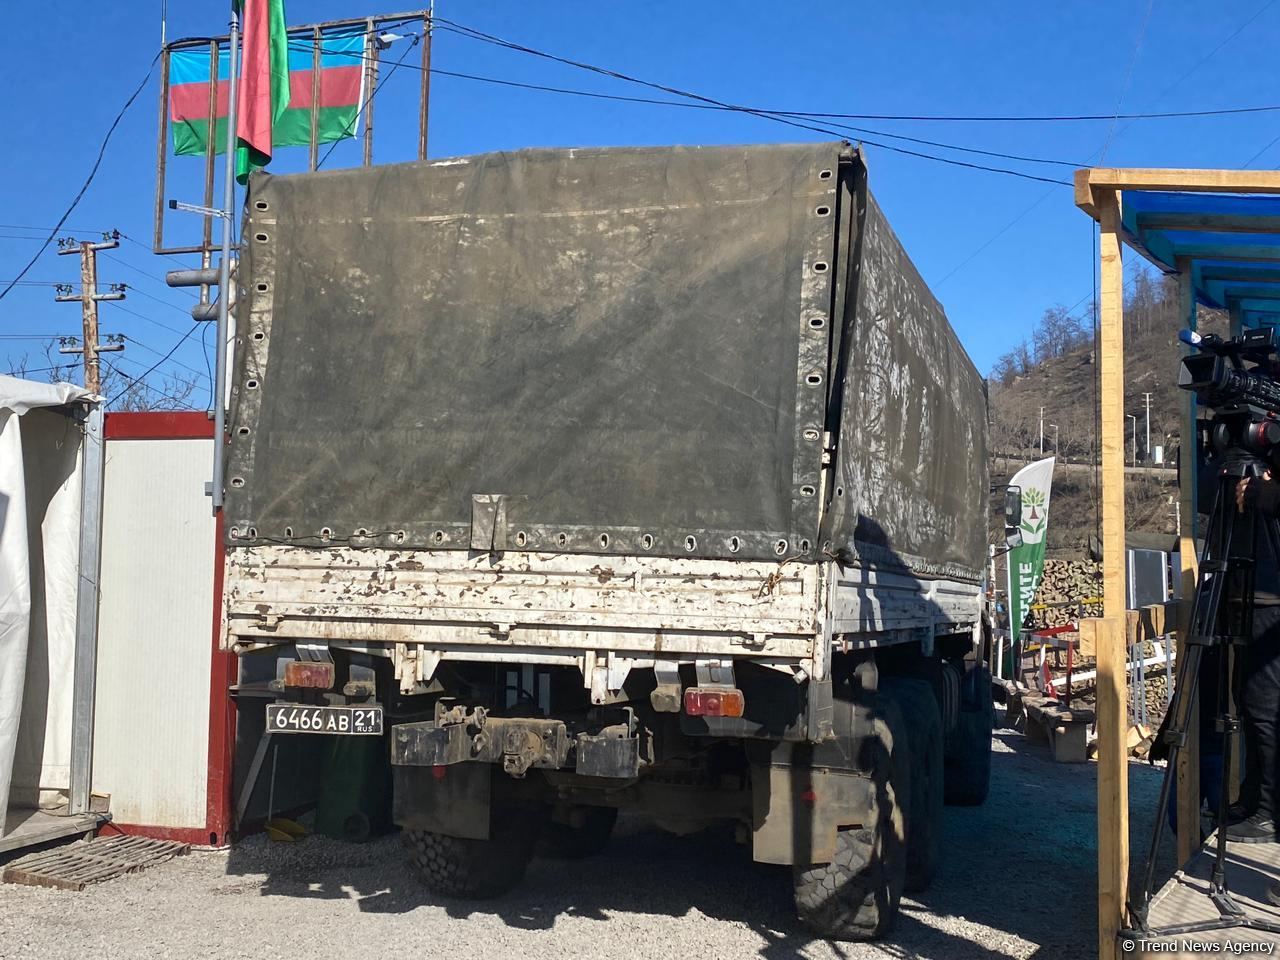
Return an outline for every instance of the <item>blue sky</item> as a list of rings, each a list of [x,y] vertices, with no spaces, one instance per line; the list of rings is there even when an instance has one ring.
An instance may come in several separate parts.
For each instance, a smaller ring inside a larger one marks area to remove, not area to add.
[[[439,1],[438,15],[531,46],[736,103],[782,110],[934,114],[1095,114],[1224,108],[1280,103],[1280,4],[1275,0],[1092,0],[1053,4],[995,0],[962,4],[905,0],[896,3],[490,2]],[[981,370],[1025,335],[1048,305],[1077,305],[1091,290],[1091,225],[1073,205],[1071,189],[956,167],[867,147],[872,189]],[[14,277],[38,246],[30,227],[51,227],[77,190],[115,113],[146,71],[160,41],[160,2],[55,0],[0,63],[0,79],[11,93],[5,110],[11,145],[0,157],[0,280]],[[827,138],[750,116],[573,98],[436,76],[432,82],[430,156],[436,157],[533,146],[775,142]],[[103,304],[101,330],[134,340],[113,362],[137,377],[189,329],[186,292],[166,289],[158,277],[180,262],[150,254],[158,82],[155,75],[116,131],[97,178],[63,233],[83,238],[116,227],[130,238],[100,264],[100,280],[131,285],[125,305]],[[1225,117],[1119,122],[963,124],[848,120],[869,128],[983,149],[1094,164],[1105,142],[1107,166],[1280,167],[1280,111]],[[433,46],[433,66],[472,74],[626,95],[653,96],[652,92],[440,31]],[[44,340],[6,337],[79,333],[78,306],[54,303],[51,286],[22,286],[0,303],[0,371],[26,354],[31,366],[43,366]],[[378,162],[414,158],[418,72],[406,67],[390,77],[377,100]],[[224,4],[173,2],[169,11],[169,38],[225,32]],[[390,11],[328,0],[288,0],[291,24]],[[77,280],[76,259],[49,250],[27,275],[31,281]],[[198,160],[174,159],[169,196],[199,201]],[[190,338],[161,369],[205,375],[199,336]],[[964,156],[931,147],[912,148],[1070,180],[1070,169]],[[288,170],[305,163],[305,147],[281,151],[273,168]],[[358,163],[357,148],[343,143],[326,165]],[[198,223],[187,215],[171,215],[170,230],[192,234]]]

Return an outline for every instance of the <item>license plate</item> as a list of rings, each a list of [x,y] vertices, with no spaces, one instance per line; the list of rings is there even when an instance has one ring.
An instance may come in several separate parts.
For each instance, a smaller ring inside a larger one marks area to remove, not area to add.
[[[305,733],[347,735],[381,735],[383,731],[383,710],[381,706],[356,707],[323,707],[288,704],[268,704],[266,717],[268,731],[275,733]]]

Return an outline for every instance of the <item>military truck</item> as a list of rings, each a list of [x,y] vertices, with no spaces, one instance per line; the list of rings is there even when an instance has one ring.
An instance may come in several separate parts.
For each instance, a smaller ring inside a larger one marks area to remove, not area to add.
[[[246,205],[225,489],[225,642],[248,670],[274,675],[279,699],[266,708],[270,733],[384,736],[394,773],[394,816],[424,884],[445,897],[496,897],[518,884],[534,852],[580,857],[603,850],[620,810],[638,812],[677,834],[728,821],[759,862],[792,865],[798,917],[824,937],[875,938],[891,927],[902,891],[926,887],[943,853],[942,803],[981,803],[988,790],[992,704],[978,646],[986,531],[985,385],[869,192],[863,155],[844,142],[773,146],[533,150],[251,180]]]

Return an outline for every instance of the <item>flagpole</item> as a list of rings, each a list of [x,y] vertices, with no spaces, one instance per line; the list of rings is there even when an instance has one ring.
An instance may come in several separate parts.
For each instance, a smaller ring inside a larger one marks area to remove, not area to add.
[[[219,307],[217,317],[217,337],[213,403],[215,415],[212,503],[215,516],[223,506],[223,457],[225,442],[225,392],[230,298],[230,266],[235,195],[236,153],[236,116],[237,112],[239,20],[237,4],[233,2],[229,30],[230,61],[225,156],[224,189],[222,216],[221,260],[219,266]]]

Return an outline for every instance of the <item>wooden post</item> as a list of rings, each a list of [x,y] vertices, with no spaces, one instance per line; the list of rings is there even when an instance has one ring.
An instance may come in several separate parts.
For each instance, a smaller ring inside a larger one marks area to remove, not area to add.
[[[1233,303],[1228,305],[1229,332],[1230,336],[1235,337],[1240,335],[1243,331],[1243,321],[1241,311],[1238,305]]]
[[[1117,935],[1124,922],[1129,863],[1128,824],[1125,592],[1124,444],[1123,277],[1119,191],[1099,190],[1095,192],[1100,222],[1101,303],[1098,350],[1100,377],[1100,407],[1104,626],[1098,638],[1096,719],[1098,739],[1098,853],[1099,959],[1114,960],[1117,954]]]
[[[1195,539],[1197,516],[1197,465],[1196,396],[1188,390],[1182,413],[1178,467],[1180,495],[1179,522],[1179,550],[1181,574],[1181,598],[1178,621],[1177,656],[1179,665],[1187,654],[1186,638],[1189,631],[1198,567]],[[1200,845],[1199,723],[1197,702],[1192,702],[1186,744],[1179,753],[1177,775],[1177,856],[1179,865],[1186,864]],[[1191,263],[1182,258],[1178,263],[1178,275],[1180,315],[1188,329],[1197,329],[1197,314]],[[1184,355],[1190,352],[1190,347],[1184,347]]]
[[[77,244],[64,244],[58,251],[59,255],[79,255],[81,259],[81,289],[79,294],[60,293],[54,297],[57,302],[79,301],[82,309],[82,345],[78,348],[61,347],[59,353],[81,353],[83,357],[85,388],[98,395],[101,391],[100,353],[124,350],[124,343],[103,345],[99,344],[98,300],[125,300],[125,292],[113,288],[112,292],[100,294],[97,290],[96,252],[100,250],[118,248],[118,240],[108,238],[106,234],[101,242],[84,241]]]

